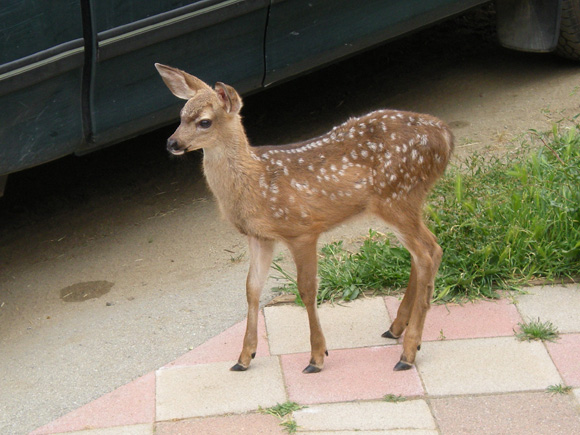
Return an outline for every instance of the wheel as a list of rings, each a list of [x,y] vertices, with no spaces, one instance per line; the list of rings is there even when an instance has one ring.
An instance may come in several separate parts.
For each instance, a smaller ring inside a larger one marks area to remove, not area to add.
[[[556,51],[560,56],[574,60],[580,60],[580,0],[562,0],[562,10],[560,32],[558,44]]]

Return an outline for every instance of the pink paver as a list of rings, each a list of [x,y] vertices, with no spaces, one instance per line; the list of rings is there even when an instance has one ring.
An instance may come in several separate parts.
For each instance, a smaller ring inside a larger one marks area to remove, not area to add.
[[[580,433],[580,421],[578,417],[577,406],[573,399],[567,395],[551,395],[544,392],[529,392],[493,395],[455,396],[430,400],[431,408],[441,434],[446,435],[502,435],[506,434],[513,435],[547,434],[554,435],[567,435]]]
[[[432,305],[427,314],[423,335],[423,341],[431,341],[443,339],[479,338],[501,336],[509,336],[514,334],[514,329],[522,320],[514,304],[505,299],[501,299],[494,301],[488,301],[468,302],[463,305],[450,304],[444,305]],[[388,295],[385,300],[389,314],[394,320],[401,301],[394,297]]]
[[[580,387],[580,334],[566,334],[560,336],[560,339],[553,343],[551,342],[546,343],[549,352],[553,361],[567,386]]]
[[[399,360],[402,349],[401,345],[338,350],[331,351],[325,362],[324,370],[316,374],[303,374],[302,370],[307,365],[310,358],[310,353],[283,355],[281,361],[288,393],[289,399],[301,404],[308,404],[357,400],[378,399],[387,394],[391,394],[407,396],[416,396],[425,394],[420,379],[416,369],[400,372],[394,372],[393,367]]]
[[[152,372],[95,400],[80,408],[32,432],[31,435],[40,435],[82,430],[88,428],[101,428],[149,423],[153,423],[155,419],[155,373]]]
[[[245,320],[234,325],[222,333],[216,336],[172,362],[164,367],[186,366],[216,362],[231,361],[237,361],[241,351],[246,327],[246,322]],[[270,356],[263,312],[260,310],[258,321],[258,346],[256,356],[261,357]]]
[[[156,435],[170,435],[193,434],[216,435],[230,434],[235,435],[247,434],[250,435],[277,435],[286,433],[279,424],[279,420],[273,416],[269,415],[251,414],[238,415],[219,417],[213,417],[179,421],[158,423],[156,426]]]

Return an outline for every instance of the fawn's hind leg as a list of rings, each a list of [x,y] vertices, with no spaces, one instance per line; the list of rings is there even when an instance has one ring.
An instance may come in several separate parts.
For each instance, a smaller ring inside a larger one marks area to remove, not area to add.
[[[403,351],[400,361],[395,365],[394,370],[405,370],[411,368],[415,360],[416,352],[420,348],[423,329],[426,316],[434,288],[434,280],[441,261],[442,253],[441,247],[437,244],[435,236],[429,231],[421,219],[419,214],[408,213],[405,217],[398,214],[399,218],[388,215],[383,217],[394,230],[398,238],[410,253],[412,258],[411,274],[407,291],[399,309],[395,320],[387,332],[383,335],[389,338],[397,338],[406,330],[403,345]]]

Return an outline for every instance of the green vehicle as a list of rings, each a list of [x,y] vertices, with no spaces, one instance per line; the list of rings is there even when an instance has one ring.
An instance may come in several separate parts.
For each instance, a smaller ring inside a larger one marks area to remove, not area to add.
[[[207,82],[223,81],[246,93],[261,89],[463,12],[485,2],[481,0],[118,0],[1,0],[0,5],[0,197],[9,174],[71,154],[83,154],[176,121],[181,104],[168,93],[153,66],[155,62],[171,65],[193,73]],[[512,48],[539,51],[559,50],[569,57],[580,58],[579,40],[580,0],[497,0],[498,32],[502,43]]]

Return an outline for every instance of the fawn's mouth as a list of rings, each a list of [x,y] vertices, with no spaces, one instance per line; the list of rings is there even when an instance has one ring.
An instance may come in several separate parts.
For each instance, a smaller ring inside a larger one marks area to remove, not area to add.
[[[184,155],[186,151],[182,149],[172,149],[168,151],[175,156],[179,156]]]

